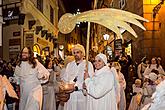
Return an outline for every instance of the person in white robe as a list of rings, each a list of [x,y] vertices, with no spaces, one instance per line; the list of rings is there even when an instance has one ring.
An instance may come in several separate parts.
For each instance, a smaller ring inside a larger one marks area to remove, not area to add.
[[[154,93],[156,89],[156,84],[157,86],[156,82],[158,77],[157,74],[156,74],[152,72],[147,76],[144,77],[148,78],[148,82],[145,82],[143,86],[143,93],[142,98],[143,96],[142,100],[143,99],[141,103],[141,108],[144,108],[142,107],[146,105],[151,102],[152,102],[152,101],[151,97],[153,93]]]
[[[165,108],[165,80],[164,80],[158,84],[156,88],[156,90],[153,94],[151,98],[152,100],[152,102],[144,106],[141,110],[164,110]]]
[[[33,53],[30,48],[25,47],[25,48],[22,49],[20,57],[20,60],[18,64],[15,69],[14,75],[17,80],[17,84],[21,85],[20,86],[20,97],[19,110],[41,110],[42,108],[42,90],[41,83],[46,83],[49,77],[49,73],[47,69],[37,60],[33,57]]]
[[[47,68],[47,70],[48,70],[50,74],[48,82],[44,84],[42,84],[43,90],[43,105],[42,110],[56,110],[56,98],[55,93],[58,93],[59,91],[59,86],[56,79],[56,74],[53,68],[53,62],[51,58],[50,58],[46,60],[45,63],[45,68]]]
[[[64,81],[65,73],[66,68],[67,64],[73,61],[74,61],[74,56],[67,56],[64,60],[64,65],[62,69],[61,70],[60,77],[61,81]],[[64,102],[60,101],[58,108],[58,110],[64,110]]]
[[[113,74],[115,78],[115,80],[114,85],[115,89],[116,101],[118,105],[120,101],[120,87],[119,80],[119,76],[115,67],[112,66],[110,69]]]
[[[164,70],[161,65],[159,65],[156,58],[152,58],[151,63],[152,64],[148,65],[144,72],[144,76],[149,75],[153,70],[157,70],[159,73],[160,74],[165,74]]]
[[[140,110],[140,103],[143,91],[141,87],[141,80],[140,79],[136,79],[134,84],[132,85],[133,91],[133,95],[134,95],[131,100],[128,110]]]
[[[84,80],[84,72],[86,69],[86,61],[84,60],[83,59],[85,55],[85,50],[83,46],[79,44],[77,44],[73,47],[72,52],[73,56],[74,55],[75,60],[67,64],[67,66],[65,72],[65,77],[63,78],[66,83],[71,83],[75,84],[75,91],[70,94],[70,98],[64,105],[64,110],[86,110],[87,98],[82,91],[83,89],[83,85],[82,87]],[[91,62],[88,62],[88,70],[91,74],[91,77],[94,72],[93,67],[93,66]],[[76,83],[73,83],[74,82]]]
[[[101,53],[95,57],[95,61],[94,65],[96,69],[93,77],[90,77],[88,73],[90,72],[88,71],[87,73],[86,71],[84,76],[86,89],[87,89],[88,97],[87,109],[85,110],[117,110],[117,105],[115,92],[115,88],[114,84],[115,80],[116,80],[114,75],[110,69],[107,65],[107,56]]]
[[[141,62],[138,66],[137,70],[138,78],[142,80],[143,82],[144,78],[144,72],[148,65],[149,61],[145,56],[141,61]]]
[[[118,80],[120,88],[120,97],[118,98],[121,98],[117,100],[119,100],[118,106],[118,110],[126,110],[126,99],[125,95],[126,83],[124,76],[120,71],[121,71],[121,67],[119,63],[117,62],[113,62],[112,65],[112,67],[115,67],[118,77]]]

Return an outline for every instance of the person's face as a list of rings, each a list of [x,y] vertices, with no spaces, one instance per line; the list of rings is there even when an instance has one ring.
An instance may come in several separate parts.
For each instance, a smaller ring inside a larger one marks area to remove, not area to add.
[[[48,64],[48,69],[51,69],[53,64],[53,62],[51,60]]]
[[[24,48],[22,52],[22,59],[23,61],[27,61],[29,58],[29,53],[27,48]]]
[[[152,58],[151,62],[152,64],[156,64],[156,59],[154,58]]]
[[[102,59],[98,57],[96,57],[95,60],[94,65],[97,70],[102,69],[100,68],[104,67],[105,64],[104,63]]]
[[[75,60],[78,61],[82,60],[83,56],[83,53],[79,50],[75,49],[77,50],[74,50],[73,55],[74,53]]]
[[[136,87],[140,87],[142,85],[139,83],[135,83]]]
[[[149,60],[145,60],[147,61],[144,63],[149,64]]]

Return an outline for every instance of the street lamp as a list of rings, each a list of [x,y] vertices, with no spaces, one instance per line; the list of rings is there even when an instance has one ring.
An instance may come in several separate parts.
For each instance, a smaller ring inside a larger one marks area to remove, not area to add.
[[[105,54],[107,54],[107,48],[109,36],[108,34],[104,34],[103,37],[106,42],[105,47]]]
[[[108,34],[104,34],[104,36],[103,34],[104,40],[108,41],[109,37],[109,35]]]

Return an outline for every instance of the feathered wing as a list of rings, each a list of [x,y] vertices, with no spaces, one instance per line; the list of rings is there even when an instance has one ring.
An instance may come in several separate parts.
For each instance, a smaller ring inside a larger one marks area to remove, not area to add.
[[[126,30],[132,34],[133,36],[137,37],[137,36],[134,30],[130,27],[128,23],[130,23],[136,25],[144,30],[146,29],[144,27],[138,20],[149,22],[146,19],[138,15],[125,11],[117,9],[107,8],[102,8],[104,9],[99,9],[87,11],[82,13],[75,16],[69,13],[64,14],[60,19],[58,24],[59,30],[62,33],[67,34],[71,32],[74,28],[77,22],[84,22],[84,21],[96,23],[102,25],[116,33],[119,38],[122,38],[121,35],[119,28],[120,27]]]
[[[2,80],[7,92],[10,97],[17,98],[18,100],[18,97],[15,91],[14,90],[13,86],[12,86],[6,76],[3,76]]]

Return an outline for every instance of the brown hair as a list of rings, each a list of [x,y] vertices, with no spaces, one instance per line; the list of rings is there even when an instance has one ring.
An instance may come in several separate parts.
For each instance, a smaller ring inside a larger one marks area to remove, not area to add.
[[[22,53],[25,48],[29,49],[28,50],[28,54],[30,55],[28,60],[29,64],[32,64],[33,65],[32,68],[35,68],[37,64],[35,59],[34,56],[34,55],[31,49],[29,48],[31,47],[25,47],[21,50],[20,55],[19,59],[20,57],[20,59],[18,63],[19,67],[20,66],[22,59]]]

